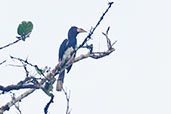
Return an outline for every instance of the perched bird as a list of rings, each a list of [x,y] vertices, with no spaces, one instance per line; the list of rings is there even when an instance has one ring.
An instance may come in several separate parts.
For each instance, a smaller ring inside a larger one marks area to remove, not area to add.
[[[76,51],[75,51],[77,47],[77,40],[76,38],[79,33],[86,32],[86,31],[81,28],[80,28],[73,26],[69,29],[68,34],[68,39],[65,39],[60,46],[59,51],[59,62],[66,62],[71,59],[74,58],[75,58],[76,54]],[[65,69],[64,71],[60,73],[57,81],[56,89],[57,91],[61,91],[63,87],[64,78],[65,74]],[[69,72],[72,66],[71,64],[67,69],[67,73]]]

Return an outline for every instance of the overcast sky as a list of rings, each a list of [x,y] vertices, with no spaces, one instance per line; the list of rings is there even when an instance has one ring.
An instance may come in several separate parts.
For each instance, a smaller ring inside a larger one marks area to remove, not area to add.
[[[171,58],[170,46],[171,38],[171,6],[171,0],[115,0],[112,7],[93,36],[92,44],[93,42],[95,51],[102,51],[107,50],[105,37],[100,33],[106,31],[107,27],[110,26],[109,36],[112,41],[118,41],[114,47],[117,50],[110,55],[101,59],[97,60],[89,58],[74,64],[69,74],[66,74],[64,87],[71,91],[70,106],[72,114],[170,114],[171,112]],[[31,37],[24,42],[20,42],[6,49],[0,50],[0,62],[7,59],[7,62],[0,66],[0,85],[4,85],[15,84],[26,77],[23,69],[9,66],[8,64],[20,64],[16,61],[12,61],[9,57],[10,55],[24,59],[28,57],[28,61],[41,67],[42,68],[48,66],[52,68],[57,64],[58,58],[58,49],[62,41],[67,37],[67,33],[70,27],[74,25],[82,28],[88,31],[96,24],[102,14],[108,6],[108,0],[38,0],[0,0],[0,47],[16,40],[17,30],[18,25],[24,20],[33,22],[34,26]],[[43,109],[50,98],[40,90],[38,90],[26,98],[19,104],[23,114],[43,114]],[[66,108],[66,100],[63,92],[56,92],[54,88],[54,92],[55,97],[54,102],[49,109],[50,114],[65,114]],[[11,100],[10,94],[6,94],[4,95],[0,95],[0,106]],[[78,34],[78,43],[82,42],[87,34]],[[4,114],[17,114],[17,110],[13,107],[9,112],[5,112]],[[80,50],[77,55],[85,53],[85,50]],[[24,90],[19,91],[15,95],[20,95]],[[36,72],[30,69],[31,74],[34,75]]]

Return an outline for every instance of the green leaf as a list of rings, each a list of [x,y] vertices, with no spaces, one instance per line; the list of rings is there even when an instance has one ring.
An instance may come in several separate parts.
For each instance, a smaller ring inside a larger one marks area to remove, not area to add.
[[[32,32],[33,26],[32,22],[30,21],[22,21],[21,25],[20,23],[17,30],[17,33],[23,37],[24,37]]]

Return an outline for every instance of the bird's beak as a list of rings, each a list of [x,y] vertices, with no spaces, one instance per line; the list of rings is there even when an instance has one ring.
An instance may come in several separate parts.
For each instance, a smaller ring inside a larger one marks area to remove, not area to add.
[[[77,28],[77,32],[79,33],[86,32],[88,31],[85,31],[85,30],[81,28]]]

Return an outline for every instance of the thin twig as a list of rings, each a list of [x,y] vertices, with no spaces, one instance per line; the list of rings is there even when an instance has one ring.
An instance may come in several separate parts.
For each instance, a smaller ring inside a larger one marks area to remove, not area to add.
[[[114,2],[109,2],[108,5],[109,5],[105,12],[103,13],[96,25],[90,32],[83,42],[82,43],[77,49],[77,50],[82,47],[83,47],[86,42],[90,39],[91,39],[91,35],[93,34],[96,29],[100,24],[104,17],[111,7]]]
[[[116,44],[117,40],[114,42],[113,42],[111,46],[113,47],[114,44]]]
[[[19,101],[18,104],[15,104],[15,108],[18,110],[19,114],[23,114],[22,113],[19,106]],[[10,92],[11,94],[12,101],[13,100],[15,100],[15,93]]]
[[[106,33],[102,32],[102,33],[106,38],[108,49],[111,49],[112,48],[111,41],[108,36],[108,35],[110,28],[109,26],[106,31]]]
[[[17,60],[24,63],[29,65],[33,67],[37,67],[37,65],[34,65],[28,62],[26,58],[26,60],[24,60],[20,58],[14,57],[10,55],[10,58],[16,60]]]
[[[7,61],[5,59],[4,61],[0,63],[0,65],[1,65]]]
[[[10,46],[14,44],[15,44],[21,40],[22,40],[24,41],[25,41],[26,38],[29,38],[31,33],[28,34],[24,36],[18,36],[16,36],[17,40],[2,47],[0,47],[0,50]],[[24,37],[24,40],[23,40],[23,37]]]
[[[51,103],[53,103],[54,96],[51,96],[51,98],[49,102],[47,104],[44,109],[44,113],[47,114],[48,113],[48,109]]]
[[[17,39],[17,40],[4,46],[2,47],[0,47],[0,50],[10,46],[20,41],[22,39]]]
[[[30,76],[29,75],[29,71],[28,71],[26,66],[27,64],[22,63],[25,71],[26,73],[26,77]]]
[[[11,64],[7,64],[8,66],[17,67],[23,67],[23,65],[17,65]]]
[[[37,65],[33,65],[33,64],[28,62],[28,59],[24,60],[23,59],[11,56],[10,55],[11,59],[14,59],[26,64],[31,66],[38,70],[41,74],[41,75],[45,76],[42,71]]]
[[[66,97],[67,103],[66,114],[70,114],[71,113],[69,105],[70,99],[70,89],[68,94],[67,91],[66,92],[64,88],[63,91]]]

